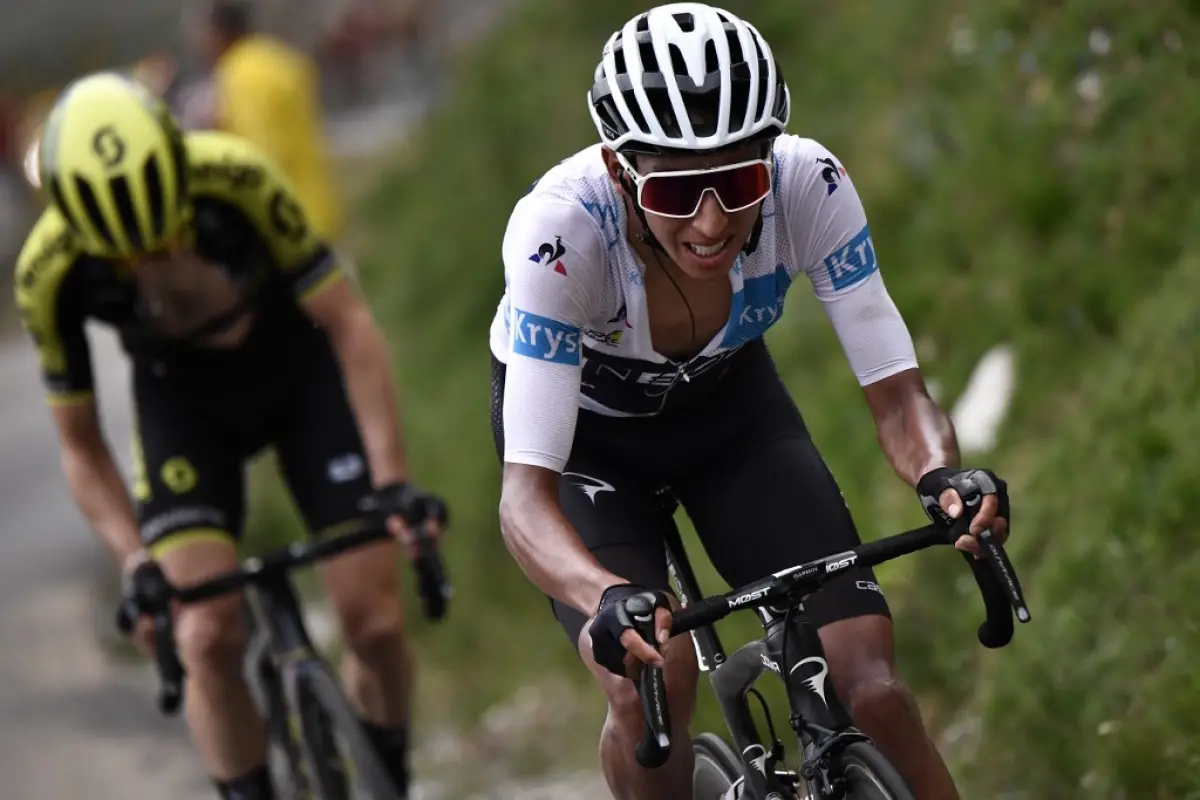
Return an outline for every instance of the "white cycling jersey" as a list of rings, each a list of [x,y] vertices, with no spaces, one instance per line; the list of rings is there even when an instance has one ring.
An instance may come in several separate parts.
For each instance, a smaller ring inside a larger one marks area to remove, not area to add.
[[[599,143],[580,152],[549,170],[514,207],[502,245],[506,288],[491,327],[490,346],[496,358],[507,365],[503,414],[505,461],[562,470],[570,454],[579,407],[609,416],[650,416],[712,385],[703,375],[780,319],[786,294],[797,275],[804,272],[824,306],[860,385],[864,386],[918,365],[911,337],[878,272],[876,256],[862,204],[845,169],[815,140],[785,135],[774,140],[774,189],[764,202],[762,235],[752,255],[740,255],[730,275],[733,292],[729,322],[697,356],[675,362],[653,351],[643,277],[645,267],[628,240],[626,210],[604,167]]]

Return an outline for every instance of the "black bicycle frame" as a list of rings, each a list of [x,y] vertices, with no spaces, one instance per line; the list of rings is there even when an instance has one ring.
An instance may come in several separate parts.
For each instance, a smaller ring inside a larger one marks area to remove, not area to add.
[[[314,743],[296,737],[302,726],[296,715],[302,714],[300,692],[301,684],[308,684],[314,691],[329,688],[320,684],[333,680],[325,663],[321,659],[304,624],[302,609],[288,572],[278,572],[266,576],[246,589],[246,601],[250,608],[252,636],[265,636],[265,650],[257,653],[250,666],[253,671],[251,680],[257,681],[263,693],[265,719],[287,754],[290,769],[294,770]],[[311,775],[299,777],[293,771],[293,778],[305,781],[313,780]],[[333,681],[332,691],[338,691],[338,684]]]
[[[797,734],[806,734],[814,740],[853,728],[851,720],[834,690],[819,637],[815,629],[802,619],[801,611],[778,613],[760,607],[757,611],[765,632],[764,638],[748,643],[728,657],[713,626],[703,626],[690,631],[701,670],[707,673],[735,746],[746,766],[745,779],[750,792],[747,797],[768,798],[770,792],[790,792],[775,775],[774,763],[779,756],[765,745],[751,714],[747,693],[765,672],[773,672],[784,681],[792,714],[792,726]],[[681,600],[687,604],[702,598],[698,582],[677,532],[672,532],[666,544],[668,565]]]
[[[255,623],[263,626],[270,642],[270,653],[278,662],[297,660],[316,655],[315,648],[303,622],[303,612],[288,574],[284,572],[268,575],[248,589],[253,596],[251,604],[257,604]]]

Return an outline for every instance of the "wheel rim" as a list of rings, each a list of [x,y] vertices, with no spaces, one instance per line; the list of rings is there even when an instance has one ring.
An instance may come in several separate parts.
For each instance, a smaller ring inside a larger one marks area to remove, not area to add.
[[[694,779],[694,791],[696,800],[720,800],[732,785],[736,785],[727,774],[723,766],[707,755],[697,753],[695,758]]]

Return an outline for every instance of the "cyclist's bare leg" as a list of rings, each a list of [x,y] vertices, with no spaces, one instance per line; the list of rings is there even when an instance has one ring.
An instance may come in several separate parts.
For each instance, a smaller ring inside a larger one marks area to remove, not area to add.
[[[958,800],[959,796],[949,771],[924,727],[915,699],[909,689],[896,674],[894,659],[894,634],[891,620],[881,615],[869,615],[839,621],[822,627],[819,632],[837,693],[845,703],[856,725],[875,741],[876,745],[901,774],[916,796],[924,800]]]
[[[368,724],[368,731],[399,784],[407,781],[407,738],[414,670],[404,631],[404,621],[398,593],[399,546],[389,541],[356,550],[322,563],[318,568],[328,596],[340,621],[347,648],[342,667],[342,673],[347,692]]]
[[[328,596],[340,621],[348,650],[343,662],[343,674],[348,692],[368,719],[379,724],[402,724],[408,721],[411,699],[412,665],[404,634],[404,621],[398,594],[399,547],[390,541],[365,547],[324,562],[318,568]]]
[[[593,660],[589,633],[585,627],[579,636],[578,647],[581,656],[608,698],[608,714],[601,734],[600,753],[602,768],[609,788],[615,800],[692,800],[694,761],[688,728],[695,709],[698,674],[695,652],[688,637],[675,637],[665,647],[666,661],[665,679],[671,723],[672,756],[663,767],[652,770],[644,769],[637,762],[634,751],[642,739],[645,726],[640,700],[633,681],[619,678]]]
[[[266,732],[243,675],[243,658],[247,637],[239,594],[179,608],[176,621],[177,648],[187,673],[184,691],[186,716],[194,741],[209,772],[215,780],[226,781],[241,778],[262,767],[266,760]],[[237,552],[232,539],[227,542],[211,538],[188,540],[186,531],[166,539],[153,552],[171,583],[183,586],[201,582],[219,573],[238,567]]]

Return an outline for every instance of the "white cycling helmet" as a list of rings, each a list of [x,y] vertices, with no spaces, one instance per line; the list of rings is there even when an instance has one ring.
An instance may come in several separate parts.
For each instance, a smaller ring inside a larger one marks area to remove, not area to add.
[[[779,135],[785,130],[790,114],[789,92],[768,44],[754,27],[730,12],[701,3],[683,2],[658,6],[631,19],[606,42],[588,97],[590,113],[604,143],[614,150],[652,154],[712,150]]]

